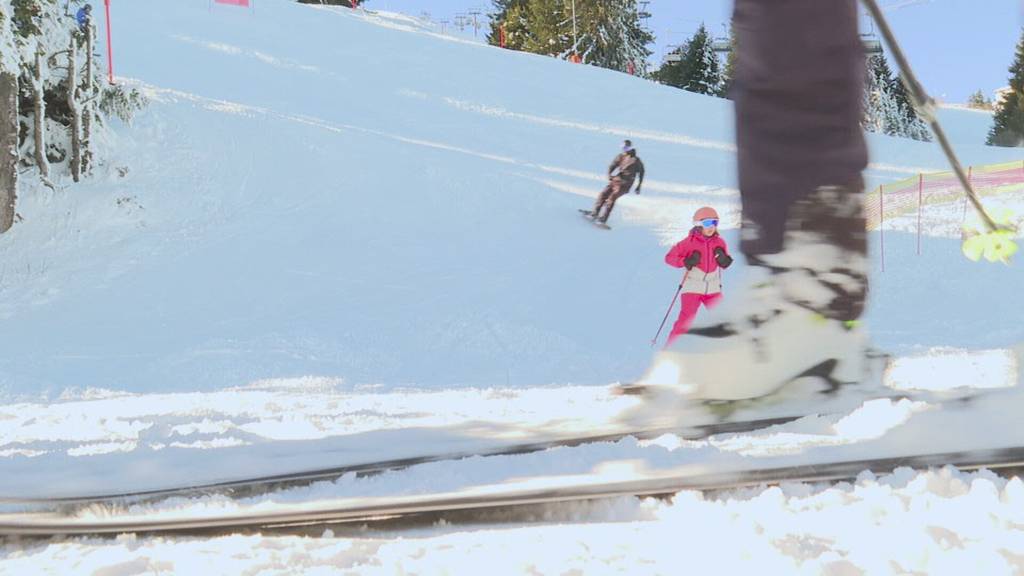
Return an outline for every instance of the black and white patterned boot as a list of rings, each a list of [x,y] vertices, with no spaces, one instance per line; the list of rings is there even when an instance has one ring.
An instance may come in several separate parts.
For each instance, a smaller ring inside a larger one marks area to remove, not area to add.
[[[793,205],[786,222],[783,250],[779,253],[750,258],[742,276],[729,283],[721,303],[695,322],[694,327],[657,355],[640,385],[678,385],[688,396],[710,400],[736,400],[763,397],[804,376],[820,376],[831,386],[860,381],[865,374],[867,341],[864,329],[856,320],[863,312],[868,286],[868,262],[862,184],[822,187]],[[757,229],[745,222],[744,233]]]

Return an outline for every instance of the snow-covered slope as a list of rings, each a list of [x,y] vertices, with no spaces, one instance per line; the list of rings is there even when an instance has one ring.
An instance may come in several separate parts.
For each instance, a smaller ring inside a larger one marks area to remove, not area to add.
[[[208,390],[269,378],[317,375],[343,378],[347,383],[419,386],[589,384],[634,378],[648,360],[649,343],[676,281],[676,272],[660,264],[661,254],[698,204],[713,203],[736,222],[729,104],[611,72],[437,35],[405,18],[275,1],[261,2],[254,12],[192,0],[173,3],[137,0],[112,6],[117,76],[145,90],[153,100],[131,129],[118,126],[107,163],[86,183],[54,194],[31,188],[22,191],[22,223],[0,240],[0,316],[11,329],[0,332],[0,392],[9,397],[54,397],[69,387],[141,391]],[[624,200],[611,235],[585,226],[575,214],[602,187],[604,169],[624,136],[634,138],[650,172],[644,195]],[[876,137],[873,181],[903,177],[919,167],[941,168],[941,159],[932,146]],[[1012,154],[965,145],[966,162],[1001,160]]]
[[[963,105],[941,105],[937,111],[938,118],[950,139],[960,145],[975,145],[984,144],[993,123],[993,115],[992,111],[969,108]]]
[[[636,257],[648,251],[656,262],[659,240],[649,230],[626,226],[613,236],[583,226],[575,212],[601,184],[604,166],[642,113],[656,129],[646,94],[660,91],[649,83],[604,71],[581,68],[400,28],[401,21],[280,2],[262,3],[255,15],[199,2],[163,3],[140,1],[114,7],[118,75],[145,88],[153,100],[132,129],[118,129],[111,160],[90,183],[56,194],[23,192],[22,225],[0,241],[5,270],[0,288],[0,315],[17,329],[0,335],[0,387],[10,395],[56,394],[70,386],[140,390],[194,390],[236,385],[267,377],[333,375],[352,383],[426,386],[604,382],[633,375],[641,362],[673,273]],[[663,134],[641,149],[652,168],[648,193],[720,187],[730,182],[728,144],[717,139],[728,110],[713,101],[699,131]],[[687,178],[684,164],[719,166],[710,179]],[[680,94],[661,90],[660,114],[672,114]],[[680,200],[680,215],[705,198]]]
[[[661,258],[698,205],[711,204],[724,213],[730,242],[737,222],[730,104],[618,74],[445,37],[407,17],[261,0],[252,12],[197,0],[113,2],[117,75],[152,98],[133,127],[115,126],[93,179],[55,193],[27,184],[21,191],[20,222],[0,243],[0,496],[92,493],[218,480],[485,444],[554,430],[597,431],[640,402],[596,386],[636,377],[648,364],[651,338],[679,279]],[[903,472],[878,480],[866,473],[855,486],[800,486],[708,496],[684,492],[671,503],[629,501],[557,506],[482,519],[505,529],[442,525],[425,528],[419,539],[370,532],[322,540],[231,537],[204,541],[134,538],[4,546],[0,571],[227,572],[318,568],[370,572],[539,572],[678,571],[679,567],[817,573],[962,570],[961,564],[995,574],[1021,568],[1021,481],[948,471]],[[646,444],[632,439],[530,455],[448,462],[365,479],[352,478],[239,502],[221,496],[160,504],[169,513],[397,493],[411,494],[562,476],[631,473],[644,466],[750,465],[893,454],[939,445],[950,450],[1015,442],[1013,390],[947,411],[935,403],[877,400],[842,414],[815,416],[760,432],[689,443],[671,435]],[[929,347],[994,348],[1021,341],[1019,268],[969,263],[953,239],[926,237],[919,257],[914,236],[887,230],[885,272],[877,252],[868,327],[878,345],[897,352],[920,352]],[[633,138],[649,170],[643,195],[624,198],[607,233],[587,225],[575,214],[603,185],[605,167],[625,137]],[[871,186],[946,166],[935,145],[872,136]],[[926,384],[1001,386],[1015,375],[998,353],[947,364],[922,358]],[[981,147],[973,119],[943,115],[966,164],[1020,160],[1019,151]],[[541,518],[571,525],[516,527]],[[497,554],[518,560],[495,567]]]

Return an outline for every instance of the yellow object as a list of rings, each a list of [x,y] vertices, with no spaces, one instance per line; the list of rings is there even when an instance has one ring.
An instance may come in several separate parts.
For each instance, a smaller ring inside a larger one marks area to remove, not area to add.
[[[966,236],[962,248],[964,254],[973,261],[978,261],[983,257],[990,262],[1000,261],[1008,265],[1010,260],[1017,251],[1018,247],[1014,240],[1016,228],[1013,224],[1015,216],[1011,210],[1004,208],[992,213],[993,221],[1001,228],[994,231],[980,231],[977,226],[971,227],[965,227]]]
[[[963,253],[973,261],[978,261],[983,257],[990,262],[1000,261],[1007,265],[1019,248],[1013,239],[1011,230],[998,230],[992,232],[972,235],[965,240],[962,246]]]

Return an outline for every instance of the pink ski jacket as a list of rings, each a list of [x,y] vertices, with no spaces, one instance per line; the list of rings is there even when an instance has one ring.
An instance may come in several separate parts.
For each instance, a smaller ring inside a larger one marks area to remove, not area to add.
[[[702,230],[699,226],[693,228],[688,236],[673,247],[665,256],[666,263],[677,268],[685,267],[684,261],[692,252],[697,251],[701,254],[699,263],[684,275],[682,293],[713,294],[721,292],[721,269],[716,260],[714,252],[716,248],[720,248],[728,254],[728,248],[726,243],[717,232],[710,237],[703,234]]]

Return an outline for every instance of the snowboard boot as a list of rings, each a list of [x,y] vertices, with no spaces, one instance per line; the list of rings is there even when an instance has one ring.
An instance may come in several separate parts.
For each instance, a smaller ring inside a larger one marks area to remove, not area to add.
[[[748,257],[748,266],[737,283],[716,307],[657,356],[641,383],[648,385],[672,385],[691,397],[707,400],[739,400],[765,396],[804,376],[821,377],[831,389],[863,379],[867,368],[867,340],[864,328],[856,321],[863,311],[867,290],[867,248],[862,183],[852,185],[821,187],[792,206],[785,225],[784,245],[780,253]]]

